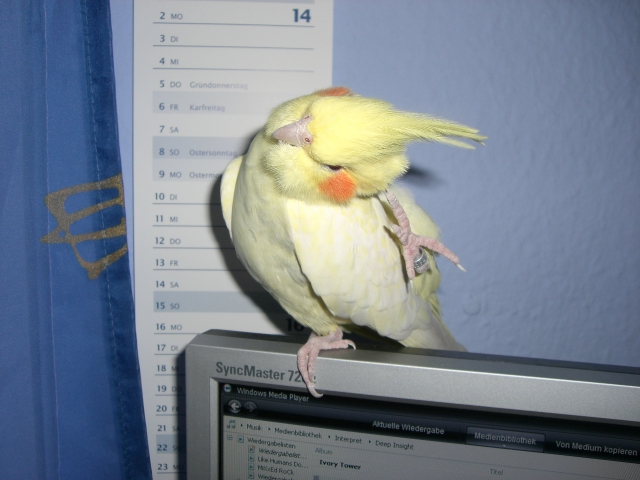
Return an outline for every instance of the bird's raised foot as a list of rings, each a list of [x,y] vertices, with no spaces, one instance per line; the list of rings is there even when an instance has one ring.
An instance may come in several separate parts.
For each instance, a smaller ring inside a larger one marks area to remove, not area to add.
[[[315,365],[320,351],[352,347],[357,348],[352,340],[342,340],[343,334],[342,329],[338,329],[325,336],[321,336],[314,333],[311,334],[307,343],[300,348],[297,355],[297,360],[298,368],[309,391],[316,398],[323,397],[315,389]]]
[[[430,269],[429,261],[422,247],[439,253],[451,261],[461,270],[466,271],[460,264],[457,256],[440,242],[433,238],[414,234],[411,230],[409,220],[403,208],[394,194],[388,191],[384,192],[399,225],[392,225],[391,227],[403,246],[403,255],[409,280],[413,280],[416,274],[423,273]]]

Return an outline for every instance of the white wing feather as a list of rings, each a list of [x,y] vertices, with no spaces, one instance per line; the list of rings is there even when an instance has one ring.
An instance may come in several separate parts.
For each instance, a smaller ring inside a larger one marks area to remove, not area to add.
[[[232,210],[236,184],[239,170],[243,160],[242,155],[232,161],[225,169],[221,182],[221,201],[223,216],[231,236],[231,232]]]

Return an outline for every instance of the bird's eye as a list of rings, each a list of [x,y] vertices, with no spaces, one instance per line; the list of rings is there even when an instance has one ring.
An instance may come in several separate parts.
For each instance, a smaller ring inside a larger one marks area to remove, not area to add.
[[[334,171],[338,171],[342,169],[344,167],[337,165],[327,165],[330,169]]]

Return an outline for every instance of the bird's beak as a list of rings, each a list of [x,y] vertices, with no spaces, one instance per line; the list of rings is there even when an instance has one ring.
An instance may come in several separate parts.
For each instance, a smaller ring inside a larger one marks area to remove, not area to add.
[[[299,146],[311,145],[313,142],[313,136],[306,127],[312,119],[311,115],[307,115],[296,122],[289,124],[278,129],[272,134],[273,138],[287,143],[294,146]]]

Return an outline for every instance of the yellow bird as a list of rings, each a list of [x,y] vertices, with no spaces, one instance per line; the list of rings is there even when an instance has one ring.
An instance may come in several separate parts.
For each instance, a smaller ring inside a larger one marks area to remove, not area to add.
[[[355,347],[352,341],[342,339],[343,330],[367,327],[406,346],[464,351],[442,321],[436,290],[441,278],[433,259],[436,251],[460,266],[457,257],[437,240],[438,228],[407,192],[391,184],[407,171],[406,145],[412,141],[431,141],[469,148],[473,147],[458,139],[469,139],[481,144],[485,137],[469,127],[433,117],[398,111],[385,101],[357,96],[344,87],[335,87],[290,100],[274,109],[263,128],[253,140],[246,155],[231,162],[224,172],[221,188],[223,214],[238,256],[253,277],[263,285],[292,317],[314,331],[298,354],[298,367],[309,390],[315,397],[315,363],[320,350]]]

